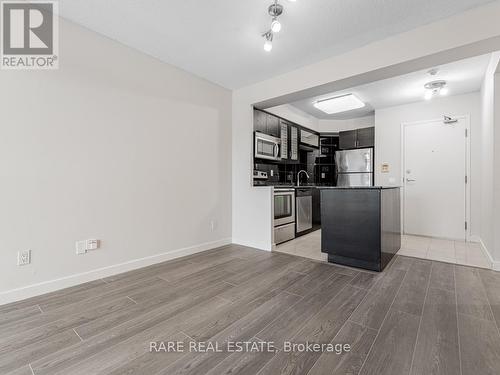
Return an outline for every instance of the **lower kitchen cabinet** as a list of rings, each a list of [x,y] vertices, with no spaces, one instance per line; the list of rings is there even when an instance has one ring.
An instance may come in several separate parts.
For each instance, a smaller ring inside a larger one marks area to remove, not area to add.
[[[376,271],[382,271],[401,247],[400,206],[400,189],[396,187],[385,188],[371,187],[369,188],[327,188],[321,189],[322,252],[327,253],[329,262]]]

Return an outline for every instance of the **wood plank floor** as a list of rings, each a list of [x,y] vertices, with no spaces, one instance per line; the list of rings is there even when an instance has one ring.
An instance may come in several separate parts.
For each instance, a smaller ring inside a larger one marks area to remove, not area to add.
[[[329,374],[425,375],[434,374],[466,375],[473,374],[500,374],[500,273],[487,270],[398,256],[383,273],[372,273],[310,260],[285,254],[264,252],[240,246],[231,245],[7,305],[0,306],[0,374],[71,375],[105,374],[110,375],[134,374],[149,375],[172,374],[308,374],[312,375]],[[185,351],[153,353],[149,349],[151,342],[172,341],[188,343],[218,342],[222,351],[205,353]],[[286,351],[285,342],[300,343],[349,344],[351,349],[342,353]],[[272,352],[235,352],[226,350],[225,343],[244,340],[256,344],[272,341],[277,350]]]

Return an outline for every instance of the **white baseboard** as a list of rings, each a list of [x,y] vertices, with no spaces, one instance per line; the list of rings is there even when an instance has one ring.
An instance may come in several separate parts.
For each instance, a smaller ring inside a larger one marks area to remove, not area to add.
[[[272,251],[272,246],[267,245],[267,244],[244,241],[236,239],[233,238],[233,242],[232,243],[243,246],[249,247],[260,250],[267,251]]]
[[[496,271],[500,271],[500,261],[495,261],[492,257],[489,251],[484,243],[480,237],[475,236],[475,240],[476,238],[478,240],[473,242],[478,242],[481,246],[481,248],[484,254],[488,259],[492,266],[492,269]]]
[[[155,255],[97,269],[90,271],[30,285],[0,293],[0,305],[17,301],[55,291],[73,286],[107,277],[159,263],[181,257],[208,250],[227,245],[232,243],[230,238],[220,240],[201,244],[189,247],[178,249]]]
[[[469,242],[477,243],[481,243],[482,241],[480,237],[476,235],[471,235],[469,238]]]

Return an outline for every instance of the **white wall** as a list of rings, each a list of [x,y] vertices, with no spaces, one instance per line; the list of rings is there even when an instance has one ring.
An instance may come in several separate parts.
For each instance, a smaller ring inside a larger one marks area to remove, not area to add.
[[[493,248],[491,252],[494,262],[493,266],[495,270],[500,271],[500,172],[499,174],[500,168],[500,64],[497,68],[494,78],[494,153],[493,176],[494,180],[493,191],[493,210],[494,214],[492,231],[494,235],[494,239]]]
[[[342,120],[319,120],[319,132],[335,132],[352,130],[369,127],[373,127],[375,123],[375,115],[366,116],[357,118]]]
[[[233,154],[233,199],[232,210],[234,242],[269,250],[271,246],[271,196],[269,188],[255,188],[251,186],[252,162],[252,104],[266,101],[318,86],[349,79],[374,72],[378,69],[390,66],[397,70],[396,65],[410,63],[420,59],[434,60],[435,54],[446,55],[447,59],[458,59],[466,57],[460,54],[474,50],[476,43],[500,36],[500,24],[497,19],[500,12],[500,2],[495,2],[425,26],[365,46],[357,49],[235,91],[233,95],[233,140],[232,144]],[[462,48],[461,52],[452,51],[452,48]],[[302,99],[296,96],[295,100]]]
[[[288,104],[278,106],[265,109],[266,111],[274,114],[278,116],[300,125],[308,128],[315,131],[319,131],[319,125],[318,127],[319,120],[315,117],[295,107]]]
[[[500,223],[494,224],[498,218],[498,209],[496,205],[500,195],[498,191],[495,195],[495,179],[498,172],[499,161],[495,159],[500,148],[500,144],[497,139],[499,126],[500,110],[499,100],[500,94],[500,83],[499,74],[495,72],[499,66],[500,52],[492,55],[483,83],[481,91],[482,107],[482,138],[481,161],[482,170],[481,181],[481,220],[483,224],[480,232],[480,236],[484,246],[487,249],[493,261],[500,262],[500,250],[498,246],[499,234]]]
[[[2,116],[0,127],[0,283],[0,302],[27,296],[226,243],[231,239],[231,93],[227,90],[149,57],[66,21],[60,20],[60,69],[56,71],[0,71],[0,105]],[[75,255],[75,240],[94,238],[102,240],[102,248],[84,255]],[[32,265],[16,267],[17,250],[32,249]],[[210,220],[216,220],[215,231],[210,230]],[[54,284],[49,281],[62,278]],[[119,267],[111,266],[131,262]]]

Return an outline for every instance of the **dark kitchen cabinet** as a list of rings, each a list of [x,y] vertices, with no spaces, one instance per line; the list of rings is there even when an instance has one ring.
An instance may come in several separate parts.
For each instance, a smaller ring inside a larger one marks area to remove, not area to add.
[[[375,127],[369,127],[355,130],[339,132],[339,148],[343,150],[348,149],[362,148],[369,147],[374,147]]]
[[[280,119],[277,117],[262,111],[258,110],[254,110],[254,131],[260,132],[266,134],[276,137],[280,138]]]
[[[267,114],[263,112],[256,110],[254,110],[254,131],[262,133],[267,133]]]
[[[367,128],[357,129],[357,148],[374,147],[375,135],[375,129],[374,127],[371,127]]]
[[[342,149],[352,149],[357,147],[357,130],[353,130],[349,131],[343,131],[339,132],[339,148]]]
[[[319,147],[319,135],[316,133],[304,129],[300,129],[300,143],[308,147],[312,147],[317,148]]]
[[[320,205],[322,234],[321,232],[322,252],[327,253],[329,262],[376,271],[382,271],[401,247],[400,206],[400,189],[396,187],[392,188],[345,188],[321,189],[321,200]]]
[[[267,117],[267,134],[276,137],[280,137],[280,119],[277,117],[268,114]]]

